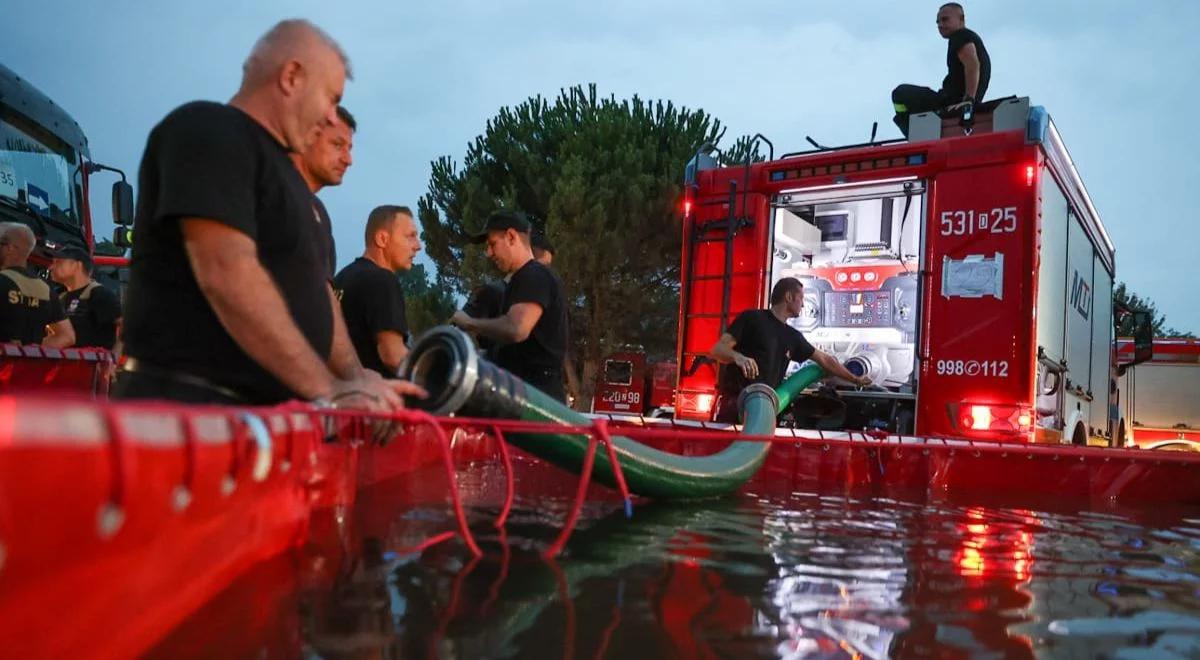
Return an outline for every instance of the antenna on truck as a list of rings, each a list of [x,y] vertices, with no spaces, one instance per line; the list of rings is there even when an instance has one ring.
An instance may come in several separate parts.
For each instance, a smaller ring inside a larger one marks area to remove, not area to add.
[[[818,143],[812,138],[809,136],[805,136],[806,141],[813,145],[816,149],[820,151],[829,150],[829,147],[826,147]]]

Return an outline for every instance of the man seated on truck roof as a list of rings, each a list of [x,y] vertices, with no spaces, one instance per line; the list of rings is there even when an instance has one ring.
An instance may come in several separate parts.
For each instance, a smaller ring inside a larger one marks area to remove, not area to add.
[[[36,236],[30,228],[22,223],[0,223],[0,342],[17,342],[23,344],[40,344],[47,347],[64,348],[74,345],[75,332],[60,303],[47,282],[36,275],[27,265],[36,244]]]
[[[965,13],[962,5],[956,2],[942,4],[937,13],[937,28],[942,37],[948,40],[947,61],[948,72],[944,79],[940,90],[935,91],[927,87],[908,84],[902,84],[893,89],[892,96],[895,112],[894,121],[904,135],[908,137],[909,117],[914,114],[958,106],[966,113],[973,111],[975,105],[982,101],[989,85],[991,69],[990,57],[980,35],[965,27]]]
[[[320,225],[314,221],[313,195],[288,153],[307,150],[324,126],[337,120],[336,110],[349,74],[348,56],[330,36],[306,20],[282,20],[258,40],[244,64],[241,86],[229,103],[192,102],[175,109],[151,131],[141,165],[125,322],[126,371],[113,396],[124,399],[167,399],[197,403],[273,404],[295,399],[385,413],[403,407],[402,394],[424,395],[422,388],[400,380],[385,380],[359,363],[329,283],[328,255],[322,250]]]
[[[783,381],[789,362],[814,361],[828,374],[861,386],[872,384],[868,377],[854,375],[832,356],[814,348],[799,331],[787,324],[787,319],[799,317],[804,305],[803,285],[797,278],[785,277],[778,281],[772,289],[769,308],[742,311],[710,350],[709,356],[721,364],[718,383],[718,401],[715,407],[714,422],[736,423],[738,419],[738,398],[742,389],[752,383],[764,383],[775,389]]]

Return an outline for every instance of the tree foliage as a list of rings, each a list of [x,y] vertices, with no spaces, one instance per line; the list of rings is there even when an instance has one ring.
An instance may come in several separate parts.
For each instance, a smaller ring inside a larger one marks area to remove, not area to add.
[[[454,297],[447,289],[442,287],[430,275],[422,264],[415,264],[411,269],[398,275],[400,285],[405,294],[406,314],[411,335],[415,337],[432,327],[446,322],[456,309]]]
[[[1175,329],[1166,325],[1166,317],[1158,311],[1154,302],[1148,298],[1144,298],[1129,290],[1124,282],[1119,282],[1113,291],[1114,302],[1134,310],[1146,311],[1150,313],[1155,338],[1196,338],[1193,333]],[[1123,337],[1133,336],[1133,318],[1125,317],[1118,322],[1117,335]]]
[[[96,255],[111,256],[125,256],[125,249],[117,246],[110,240],[105,238],[96,242],[94,246],[94,252]]]
[[[480,247],[468,244],[491,211],[502,208],[525,211],[556,247],[554,268],[563,279],[570,307],[573,353],[585,363],[585,385],[600,358],[618,346],[637,343],[653,355],[670,355],[674,351],[680,275],[682,178],[684,167],[700,145],[720,141],[721,124],[703,111],[677,107],[671,102],[599,97],[594,86],[563,90],[554,100],[536,96],[513,108],[503,107],[468,146],[461,168],[448,156],[434,161],[428,193],[418,203],[427,255],[438,265],[440,283],[462,294],[489,277],[497,276]],[[756,146],[743,139],[729,153],[759,159]]]

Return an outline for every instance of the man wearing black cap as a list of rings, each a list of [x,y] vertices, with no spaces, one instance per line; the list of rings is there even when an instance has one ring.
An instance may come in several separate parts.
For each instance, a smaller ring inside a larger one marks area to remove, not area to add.
[[[63,308],[75,331],[76,337],[75,345],[82,347],[98,347],[115,352],[121,318],[120,300],[116,294],[92,279],[93,263],[87,251],[81,247],[69,245],[55,251],[50,273],[52,279],[65,287],[66,291],[59,296]]]
[[[497,364],[553,398],[564,401],[562,364],[567,342],[566,309],[562,283],[551,270],[534,259],[530,240],[531,225],[522,213],[499,211],[489,216],[482,233],[473,242],[485,244],[487,254],[500,271],[509,277],[502,307],[502,316],[490,319],[475,318],[463,311],[456,312],[450,321],[465,330],[496,340],[500,344],[493,357]]]

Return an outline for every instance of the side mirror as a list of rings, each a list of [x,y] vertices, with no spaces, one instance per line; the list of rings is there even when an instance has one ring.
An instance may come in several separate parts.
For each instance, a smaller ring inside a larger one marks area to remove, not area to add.
[[[112,189],[112,214],[113,220],[117,227],[131,225],[134,219],[134,198],[132,185],[123,180],[114,183]]]
[[[118,248],[125,249],[132,247],[133,243],[133,230],[131,227],[118,225],[114,230],[113,238],[113,242]]]
[[[1154,337],[1153,320],[1150,313],[1146,311],[1132,311],[1135,356],[1132,364],[1139,364],[1152,359],[1154,347],[1153,343]]]

